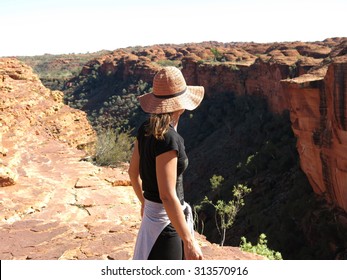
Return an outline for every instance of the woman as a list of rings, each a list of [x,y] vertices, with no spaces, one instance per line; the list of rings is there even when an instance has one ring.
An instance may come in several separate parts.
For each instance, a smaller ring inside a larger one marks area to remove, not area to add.
[[[144,94],[138,98],[143,111],[151,114],[149,119],[139,128],[129,169],[129,176],[135,192],[142,205],[141,210],[142,221],[137,238],[133,259],[141,260],[152,259],[203,259],[202,253],[194,238],[191,208],[184,200],[183,189],[183,179],[182,175],[188,164],[188,160],[185,152],[183,139],[177,132],[179,119],[184,110],[194,110],[201,102],[204,95],[204,88],[200,86],[187,86],[181,71],[175,67],[163,67],[155,76],[153,82],[153,92]]]

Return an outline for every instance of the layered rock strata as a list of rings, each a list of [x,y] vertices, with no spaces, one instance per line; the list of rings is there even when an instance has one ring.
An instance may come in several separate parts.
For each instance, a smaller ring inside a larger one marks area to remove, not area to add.
[[[347,55],[336,58],[329,66],[325,76],[309,75],[304,75],[298,78],[282,82],[287,92],[290,96],[292,128],[298,140],[297,145],[300,157],[301,167],[306,174],[314,191],[318,194],[323,196],[330,202],[335,204],[343,209],[347,212]]]
[[[1,58],[0,61],[0,141],[0,186],[7,186],[15,183],[18,177],[18,171],[22,157],[26,152],[27,138],[37,139],[37,145],[49,139],[55,139],[66,143],[70,146],[86,145],[91,142],[95,141],[95,133],[86,119],[84,112],[70,108],[63,103],[63,93],[58,91],[51,91],[44,87],[36,75],[32,72],[31,68],[24,65],[17,60]]]

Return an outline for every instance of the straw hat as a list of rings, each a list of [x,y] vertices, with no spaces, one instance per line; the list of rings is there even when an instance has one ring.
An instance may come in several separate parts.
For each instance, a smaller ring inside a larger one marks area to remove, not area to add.
[[[201,103],[204,95],[204,88],[201,86],[187,86],[182,73],[178,68],[170,66],[162,68],[155,76],[153,82],[153,93],[147,93],[138,97],[141,106],[144,111],[148,113],[152,113],[156,114],[174,112],[182,109],[193,110]]]

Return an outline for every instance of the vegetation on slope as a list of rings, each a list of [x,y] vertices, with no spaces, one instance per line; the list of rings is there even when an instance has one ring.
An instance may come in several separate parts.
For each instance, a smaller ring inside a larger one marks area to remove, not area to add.
[[[65,54],[57,55],[47,54],[36,56],[20,56],[16,58],[30,66],[39,77],[44,85],[49,88],[53,90],[61,90],[65,87],[65,83],[71,79],[79,74],[83,66],[89,61],[95,58],[108,53],[111,51],[98,51],[100,52],[81,54]]]
[[[141,119],[144,119],[145,114],[140,109],[137,97],[150,89],[150,85],[140,80],[131,79],[124,81],[115,80],[114,77],[100,75],[96,66],[91,76],[81,76],[75,82],[75,86],[65,90],[65,102],[72,107],[85,111],[91,124],[97,132],[109,127],[123,131],[130,131],[139,125]]]

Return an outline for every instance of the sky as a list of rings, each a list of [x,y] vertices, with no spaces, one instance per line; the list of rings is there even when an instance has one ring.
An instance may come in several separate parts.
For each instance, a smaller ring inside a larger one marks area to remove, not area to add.
[[[347,4],[346,0],[188,0],[164,1],[160,0],[38,0],[0,0],[0,56],[18,56],[27,55],[82,53],[116,49],[131,46],[146,46],[156,44],[166,44],[197,43],[205,41],[232,42],[278,42],[301,41],[311,42],[333,37],[347,37],[346,18]]]

